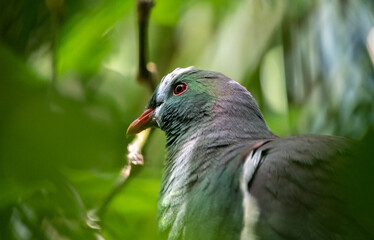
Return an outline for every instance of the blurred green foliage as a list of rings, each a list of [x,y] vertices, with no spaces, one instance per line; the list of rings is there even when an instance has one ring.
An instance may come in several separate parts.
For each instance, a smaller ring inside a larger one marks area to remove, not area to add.
[[[156,209],[157,193],[163,165],[165,138],[159,129],[151,136],[144,151],[146,163],[142,172],[117,194],[99,221],[94,211],[106,198],[116,184],[121,169],[125,163],[126,147],[130,140],[125,137],[125,131],[130,122],[140,114],[150,95],[146,88],[136,83],[137,53],[136,2],[132,0],[39,0],[0,1],[0,191],[0,239],[126,239],[156,239]],[[257,99],[271,129],[280,136],[308,132],[341,135],[361,140],[374,129],[374,70],[366,46],[366,38],[374,23],[373,2],[361,0],[299,0],[277,1],[273,0],[201,1],[157,0],[152,13],[149,27],[150,59],[157,64],[160,77],[176,67],[193,66],[221,72],[245,85]]]

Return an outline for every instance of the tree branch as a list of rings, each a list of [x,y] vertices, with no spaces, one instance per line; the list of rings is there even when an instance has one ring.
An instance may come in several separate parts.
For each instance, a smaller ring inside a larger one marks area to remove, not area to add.
[[[104,214],[108,206],[112,200],[130,181],[132,179],[141,172],[142,166],[144,161],[141,151],[145,145],[149,136],[152,134],[153,130],[149,129],[138,134],[132,142],[127,147],[128,152],[126,164],[119,175],[114,187],[102,202],[94,211],[93,215],[97,215],[101,218]],[[155,79],[157,74],[156,65],[153,63],[147,63],[147,47],[148,43],[147,34],[147,30],[150,12],[154,4],[153,0],[137,0],[137,6],[139,38],[139,61],[137,77],[137,81],[142,84],[146,84],[152,93],[156,88]]]
[[[149,64],[147,68],[148,46],[148,27],[149,17],[151,10],[154,5],[153,0],[138,0],[137,3],[138,28],[139,44],[139,59],[138,66],[137,81],[142,84],[146,84],[152,92],[155,90],[155,69],[150,69]]]

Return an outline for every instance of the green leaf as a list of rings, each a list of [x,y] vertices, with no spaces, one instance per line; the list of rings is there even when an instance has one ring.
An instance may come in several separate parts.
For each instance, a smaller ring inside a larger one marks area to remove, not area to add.
[[[104,1],[103,6],[99,6],[92,10],[90,9],[79,13],[74,17],[65,25],[58,43],[59,47],[57,52],[58,60],[58,73],[61,74],[69,72],[76,72],[79,68],[79,71],[88,74],[96,73],[101,66],[102,60],[108,53],[112,46],[110,37],[112,29],[118,21],[122,19],[134,5],[134,1],[120,0]]]

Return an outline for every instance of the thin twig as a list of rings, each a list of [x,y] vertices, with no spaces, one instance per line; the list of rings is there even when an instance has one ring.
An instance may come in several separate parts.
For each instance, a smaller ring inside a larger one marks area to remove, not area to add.
[[[128,152],[127,157],[127,162],[123,168],[120,175],[118,177],[115,186],[112,190],[100,205],[95,211],[99,217],[102,217],[107,207],[112,200],[141,170],[144,162],[143,155],[141,154],[141,150],[145,144],[152,129],[148,129],[136,135],[135,139],[129,144],[127,148]]]
[[[153,0],[138,0],[137,5],[138,26],[139,40],[139,59],[138,66],[137,81],[142,84],[146,84],[153,93],[155,87],[154,72],[151,72],[149,68],[147,68],[148,46],[148,27],[149,17],[151,10],[154,5]]]
[[[140,173],[143,165],[143,156],[141,152],[142,148],[147,144],[147,140],[153,131],[151,129],[142,132],[136,136],[134,140],[128,145],[128,151],[126,164],[119,175],[114,187],[109,194],[105,197],[103,201],[94,211],[100,218],[103,216],[108,206],[113,199],[130,181],[132,179]],[[155,78],[157,74],[155,63],[147,63],[147,43],[148,45],[147,32],[148,22],[151,9],[154,5],[153,0],[138,0],[137,6],[139,33],[139,63],[137,77],[137,81],[148,86],[149,90],[153,92],[155,89]]]
[[[51,13],[52,22],[51,29],[51,40],[52,62],[52,67],[51,86],[54,87],[57,81],[57,44],[60,25],[63,10],[64,2],[63,0],[45,0],[45,2]]]

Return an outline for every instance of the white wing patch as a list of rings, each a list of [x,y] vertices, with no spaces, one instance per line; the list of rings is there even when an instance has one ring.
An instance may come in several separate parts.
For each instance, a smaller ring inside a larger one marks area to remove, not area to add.
[[[255,233],[255,227],[257,222],[259,218],[259,208],[256,199],[251,196],[248,191],[247,185],[251,178],[253,178],[254,173],[260,161],[261,157],[261,151],[252,151],[247,158],[243,167],[243,170],[240,182],[240,185],[243,196],[243,218],[244,226],[242,230],[240,240],[254,240],[258,239]]]

